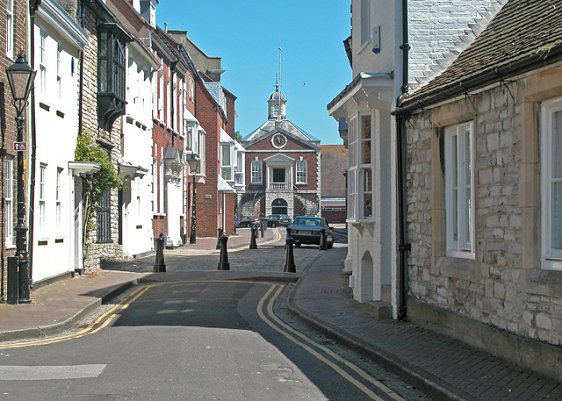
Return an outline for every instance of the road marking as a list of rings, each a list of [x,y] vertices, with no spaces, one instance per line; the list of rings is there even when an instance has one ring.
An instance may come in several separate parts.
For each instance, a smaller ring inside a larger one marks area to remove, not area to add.
[[[330,349],[315,342],[282,321],[273,313],[273,305],[283,290],[285,285],[272,285],[266,294],[259,300],[257,312],[261,319],[271,327],[285,337],[294,343],[300,346],[312,355],[331,368],[350,383],[355,386],[372,399],[376,401],[386,401],[360,382],[339,366],[328,359],[311,347],[314,347],[328,355],[337,361],[343,364],[364,379],[385,393],[384,394],[397,401],[406,401],[406,400],[379,381],[371,377],[367,372],[350,362],[341,357]],[[267,311],[269,315],[275,322],[270,321],[263,311],[265,301],[273,292],[277,287],[277,292],[270,298],[267,307]],[[281,328],[276,326],[277,323]]]
[[[64,341],[80,338],[84,336],[97,333],[109,325],[118,315],[122,311],[128,308],[130,304],[136,300],[146,292],[151,286],[145,286],[139,288],[134,291],[120,304],[116,304],[97,318],[85,328],[80,331],[75,333],[47,338],[35,339],[5,344],[0,344],[0,349],[8,349],[47,345]]]
[[[24,381],[47,380],[62,380],[67,379],[96,378],[101,374],[107,365],[105,364],[91,364],[87,365],[57,366],[0,366],[0,381]]]

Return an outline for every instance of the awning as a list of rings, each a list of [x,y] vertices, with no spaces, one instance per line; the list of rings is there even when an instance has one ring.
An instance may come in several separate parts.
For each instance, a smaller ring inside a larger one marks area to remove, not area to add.
[[[138,165],[133,165],[132,163],[123,161],[118,161],[118,173],[121,178],[125,178],[134,179],[138,177],[143,177],[148,173],[148,169],[142,167]]]
[[[228,193],[236,193],[236,190],[221,177],[219,176],[218,186],[218,190],[219,192]]]
[[[76,161],[68,161],[68,167],[72,172],[73,176],[84,176],[93,174],[97,172],[101,169],[100,164],[92,162]]]

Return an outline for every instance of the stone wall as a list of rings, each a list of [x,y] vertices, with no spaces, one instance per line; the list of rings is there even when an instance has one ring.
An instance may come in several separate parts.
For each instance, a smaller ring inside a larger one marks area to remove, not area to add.
[[[527,115],[523,113],[528,82],[522,81],[500,85],[481,93],[414,115],[407,124],[408,161],[407,174],[408,240],[413,245],[408,260],[409,290],[414,302],[427,305],[521,336],[557,346],[562,345],[562,292],[556,282],[562,280],[562,272],[549,273],[551,278],[535,286],[529,284],[530,278],[547,274],[540,266],[540,258],[527,256],[540,254],[540,200],[535,202],[530,215],[524,203],[525,196],[540,197],[540,170],[536,162],[528,167],[522,161],[522,155],[539,148],[538,134],[522,129],[523,121],[536,129],[539,118],[537,104],[526,107]],[[444,161],[440,136],[444,127],[467,121],[474,121],[475,260],[446,257],[445,241]],[[461,337],[470,334],[458,333],[450,326],[452,334]],[[534,189],[528,190],[527,182],[533,183]],[[443,320],[438,325],[448,324]]]
[[[105,145],[111,147],[111,159],[116,163],[117,158],[122,154],[120,134],[121,130],[122,118],[117,118],[110,133],[99,127],[97,108],[97,54],[98,46],[96,25],[97,21],[95,14],[86,6],[84,10],[83,27],[88,35],[89,40],[83,51],[83,62],[81,66],[83,70],[82,103],[83,110],[81,115],[83,131],[97,134],[97,139]],[[111,243],[97,243],[97,233],[95,229],[87,233],[86,243],[84,251],[84,271],[91,271],[99,268],[100,260],[109,259],[123,259],[122,247],[117,243],[119,236],[119,215],[118,190],[111,190]]]

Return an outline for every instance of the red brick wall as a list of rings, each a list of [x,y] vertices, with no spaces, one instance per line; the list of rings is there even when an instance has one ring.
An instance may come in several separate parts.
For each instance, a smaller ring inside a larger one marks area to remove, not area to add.
[[[220,130],[223,126],[223,120],[220,112],[203,86],[202,82],[197,82],[196,87],[196,117],[206,132],[206,155],[205,184],[197,184],[197,235],[203,237],[216,237],[219,224],[217,220],[218,212],[218,190],[217,190],[219,166],[218,150],[219,146]]]
[[[235,210],[237,198],[236,194],[230,193],[225,195],[225,215],[226,213],[225,220],[226,220],[225,225],[225,231],[226,235],[230,235],[235,233],[235,224],[234,220],[235,214]]]
[[[232,94],[227,91],[225,91],[227,106],[227,122],[225,127],[225,131],[233,138],[235,139],[235,119],[236,115],[235,108],[235,101],[236,97]]]

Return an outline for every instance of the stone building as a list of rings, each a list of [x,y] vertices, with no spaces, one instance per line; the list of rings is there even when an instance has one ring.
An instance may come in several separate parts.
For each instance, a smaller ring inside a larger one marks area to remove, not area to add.
[[[413,91],[444,69],[478,32],[480,25],[494,15],[503,0],[410,0],[406,2],[375,0],[352,0],[351,36],[343,42],[352,67],[351,81],[328,105],[328,112],[340,123],[340,133],[348,149],[347,192],[348,253],[345,263],[345,270],[349,275],[354,299],[363,302],[373,302],[382,314],[402,319],[406,317],[406,269],[405,258],[408,247],[404,235],[405,229],[403,212],[402,161],[404,157],[393,111],[403,94]]]
[[[89,38],[80,57],[79,75],[79,95],[80,99],[78,129],[79,134],[91,134],[95,136],[98,144],[106,150],[112,162],[116,166],[123,153],[121,139],[122,121],[119,117],[125,114],[126,70],[126,62],[125,51],[127,43],[132,39],[102,0],[78,0],[76,9],[78,22]],[[120,211],[119,190],[113,189],[105,192],[96,211],[97,227],[86,233],[87,238],[84,253],[84,270],[98,269],[101,259],[121,259],[123,255],[120,240]]]
[[[407,169],[407,235],[412,248],[407,260],[409,282],[408,317],[414,322],[452,336],[558,380],[562,380],[562,235],[562,204],[560,200],[560,163],[562,152],[562,56],[560,17],[554,10],[562,8],[562,1],[538,2],[510,0],[468,48],[440,75],[405,100],[399,112],[406,120],[408,165]]]
[[[287,100],[277,87],[268,100],[268,120],[257,129],[245,137],[241,144],[246,150],[245,164],[246,180],[245,190],[238,195],[238,215],[241,217],[254,215],[265,216],[272,214],[287,214],[292,218],[298,215],[315,215],[320,213],[320,162],[320,141],[309,134],[287,119],[286,114]]]

